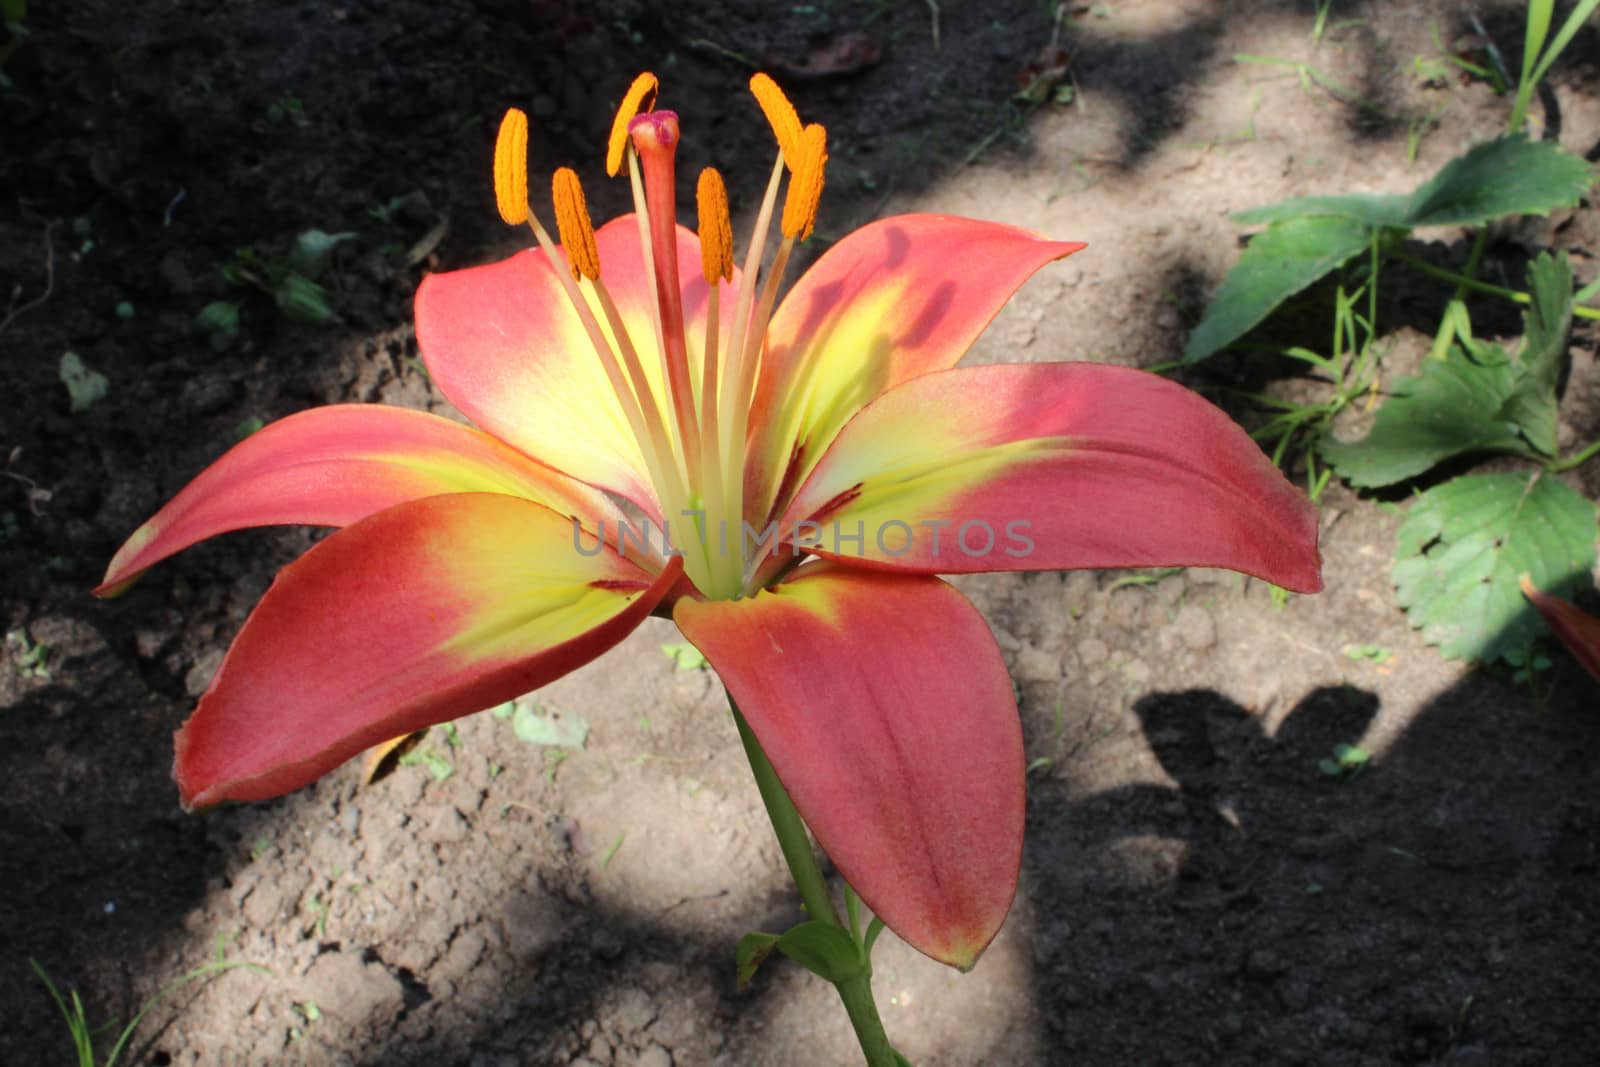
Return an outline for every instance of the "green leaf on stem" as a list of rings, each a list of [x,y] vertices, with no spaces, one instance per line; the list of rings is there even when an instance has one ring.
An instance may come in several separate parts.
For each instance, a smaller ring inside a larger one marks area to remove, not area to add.
[[[1398,601],[1427,642],[1438,645],[1446,657],[1487,661],[1508,656],[1542,631],[1541,622],[1520,594],[1518,578],[1526,572],[1536,587],[1566,598],[1583,585],[1596,560],[1596,505],[1544,472],[1506,472],[1461,477],[1421,493],[1399,530],[1393,575]]]
[[[1533,302],[1524,315],[1524,343],[1517,357],[1523,373],[1505,407],[1504,414],[1518,425],[1527,441],[1546,457],[1554,457],[1559,450],[1557,386],[1566,354],[1574,301],[1572,271],[1564,250],[1558,255],[1542,254],[1530,265],[1527,279]]]
[[[751,932],[740,938],[736,951],[738,989],[740,993],[746,992],[752,982],[757,971],[776,947],[781,935],[759,932]]]
[[[1473,340],[1451,348],[1444,359],[1425,362],[1421,374],[1395,381],[1369,435],[1359,442],[1342,442],[1326,432],[1317,449],[1349,483],[1358,487],[1387,486],[1422,473],[1444,459],[1471,452],[1501,452],[1552,459],[1558,452],[1556,386],[1566,349],[1572,309],[1572,274],[1564,253],[1560,256],[1541,255],[1529,268],[1529,283],[1534,300],[1524,317],[1525,340],[1515,360],[1498,345]]]
[[[867,973],[867,964],[849,933],[841,927],[832,923],[813,920],[798,924],[783,934],[774,946],[791,959],[828,981],[837,984]]]
[[[1349,194],[1347,195],[1293,197],[1276,203],[1234,214],[1234,221],[1244,224],[1273,224],[1301,218],[1324,216],[1337,216],[1361,222],[1372,228],[1408,226],[1411,196],[1407,194]]]
[[[1554,143],[1511,136],[1485,143],[1450,161],[1432,179],[1412,193],[1405,223],[1412,227],[1435,226],[1478,226],[1504,216],[1530,214],[1544,215],[1557,208],[1576,204],[1594,180],[1586,160],[1563,151]]]
[[[1357,442],[1342,442],[1326,432],[1317,444],[1318,452],[1351,484],[1358,487],[1387,486],[1422,473],[1444,459],[1469,452],[1490,451],[1527,453],[1515,423],[1502,410],[1515,394],[1523,373],[1499,346],[1474,342],[1471,353],[1456,345],[1442,361],[1426,361],[1420,375],[1395,381],[1367,437]]]
[[[1357,194],[1293,198],[1234,215],[1237,222],[1270,226],[1254,238],[1231,270],[1187,343],[1182,362],[1195,363],[1226,347],[1262,321],[1278,305],[1350,259],[1383,231],[1394,233],[1427,226],[1477,226],[1508,215],[1540,214],[1577,203],[1593,181],[1588,163],[1553,144],[1512,136],[1481,144],[1453,160],[1411,194]]]
[[[1266,318],[1273,309],[1368,247],[1371,232],[1361,222],[1341,216],[1328,215],[1287,219],[1274,225],[1253,239],[1223,283],[1185,347],[1183,363],[1201,361],[1239,338]]]

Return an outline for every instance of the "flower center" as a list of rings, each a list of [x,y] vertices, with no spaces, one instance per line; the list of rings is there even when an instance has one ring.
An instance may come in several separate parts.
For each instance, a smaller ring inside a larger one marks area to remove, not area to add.
[[[716,169],[704,169],[696,186],[701,269],[708,288],[703,345],[692,352],[685,320],[678,256],[675,157],[680,131],[676,113],[652,110],[658,81],[648,72],[636,78],[615,115],[605,165],[613,177],[626,165],[633,193],[646,274],[653,298],[654,349],[660,373],[652,382],[638,353],[644,339],[631,337],[603,282],[594,233],[577,175],[568,168],[557,169],[551,182],[560,248],[530,208],[527,189],[527,118],[520,110],[508,110],[496,142],[494,169],[496,200],[502,218],[510,225],[528,224],[563,285],[616,396],[645,463],[675,548],[683,553],[686,573],[705,597],[730,599],[756,592],[763,553],[774,548],[762,530],[748,526],[744,509],[744,478],[754,390],[779,287],[794,245],[811,235],[822,190],[826,157],[826,133],[820,125],[802,126],[792,105],[769,76],[757,73],[749,85],[775,134],[778,149],[740,275],[735,284],[730,216],[724,182]],[[783,238],[762,278],[766,241],[786,170],[790,176],[779,227]],[[734,299],[734,314],[725,332],[721,311],[724,296]],[[610,337],[592,310],[589,295],[604,316]]]

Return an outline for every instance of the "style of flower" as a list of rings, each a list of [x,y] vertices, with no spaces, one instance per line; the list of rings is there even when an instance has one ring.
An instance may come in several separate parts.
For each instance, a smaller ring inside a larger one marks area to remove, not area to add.
[[[176,742],[175,775],[186,807],[268,798],[306,785],[370,745],[515,698],[601,655],[653,613],[670,617],[717,671],[815,838],[861,897],[900,937],[935,959],[966,969],[995,936],[1015,894],[1023,836],[1025,756],[1012,682],[985,619],[940,573],[1172,565],[1228,567],[1301,592],[1320,588],[1315,511],[1228,417],[1187,390],[1150,373],[1082,362],[956,367],[973,341],[1030,274],[1084,247],[1001,224],[928,214],[881,219],[841,238],[777,301],[789,256],[815,225],[827,145],[764,74],[751,81],[779,145],[742,270],[735,269],[724,182],[714,169],[699,176],[697,234],[675,222],[676,114],[653,108],[656,79],[643,74],[626,95],[609,142],[608,171],[627,171],[637,212],[593,230],[575,173],[554,173],[555,239],[530,210],[526,173],[527,119],[514,109],[503,122],[495,153],[496,200],[507,223],[531,226],[539,246],[497,263],[426,277],[416,299],[417,336],[432,382],[477,428],[416,411],[369,405],[336,405],[288,416],[234,446],[131,536],[96,592],[114,594],[155,563],[204,538],[243,527],[293,523],[339,528],[280,573],[248,619]],[[763,270],[773,215],[782,236]]]

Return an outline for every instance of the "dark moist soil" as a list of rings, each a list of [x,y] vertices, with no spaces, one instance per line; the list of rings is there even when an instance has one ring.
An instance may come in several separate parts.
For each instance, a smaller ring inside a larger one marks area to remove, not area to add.
[[[980,345],[979,359],[1100,358],[1143,365],[1169,359],[1238,246],[1226,213],[1295,192],[1410,188],[1467,143],[1503,127],[1506,103],[1476,81],[1428,86],[1407,75],[1410,58],[1474,32],[1452,4],[1335,4],[1340,25],[1313,44],[1309,4],[1071,4],[1061,25],[1042,3],[595,4],[542,0],[128,4],[37,2],[4,62],[0,106],[0,363],[9,400],[0,410],[0,620],[6,632],[0,705],[0,1064],[69,1063],[69,1033],[29,961],[81,995],[91,1023],[127,1019],[165,984],[221,954],[267,967],[186,985],[146,1017],[122,1064],[815,1064],[853,1061],[852,1041],[832,992],[788,964],[771,963],[746,994],[733,981],[736,938],[799,918],[713,679],[667,662],[663,622],[538,698],[590,724],[588,747],[560,759],[485,714],[429,734],[419,759],[364,788],[352,766],[283,801],[185,816],[169,777],[171,737],[274,572],[311,542],[303,530],[243,533],[191,550],[112,603],[87,596],[123,537],[250,426],[325,402],[376,401],[444,409],[416,362],[409,303],[424,273],[482,262],[519,244],[495,215],[488,164],[495,123],[508,104],[534,115],[535,175],[572,163],[602,219],[623,206],[598,166],[613,105],[637,70],[654,69],[684,123],[683,174],[716,162],[746,214],[772,160],[772,141],[742,86],[754,65],[771,71],[832,140],[820,246],[884,211],[945,209],[1024,222],[1096,245],[1027,288]],[[1464,670],[1422,645],[1393,605],[1387,574],[1397,511],[1333,488],[1323,499],[1328,592],[1277,607],[1259,584],[1199,571],[1130,586],[1114,574],[991,576],[958,583],[987,612],[1018,682],[1032,768],[1029,834],[1019,904],[975,973],[955,976],[884,937],[875,979],[889,1032],[917,1064],[1591,1064],[1600,1061],[1600,726],[1593,687],[1563,660],[1532,688],[1497,670]],[[336,322],[300,323],[224,271],[243,250],[277,261],[310,229],[349,234],[323,276]],[[1555,76],[1540,121],[1576,152],[1600,144],[1595,32],[1585,29]],[[1592,278],[1600,226],[1588,205],[1496,238],[1487,270],[1555,242]],[[1565,417],[1568,444],[1599,432],[1592,333],[1577,331]],[[1376,104],[1355,108],[1276,69],[1234,63],[1236,53],[1303,58]],[[104,397],[75,413],[58,372],[67,351],[107,379]],[[1413,279],[1390,325],[1425,328],[1441,293]],[[238,335],[215,346],[194,321],[214,301],[238,303]],[[1514,70],[1522,31],[1512,4],[1481,12]],[[1340,741],[1375,753],[1366,770],[1338,781],[1317,768]],[[1251,366],[1227,356],[1198,385],[1256,384]],[[1417,165],[1406,158],[1407,121],[1432,112]],[[1344,655],[1351,645],[1384,647],[1386,663]],[[1012,96],[1028,83],[1052,102],[1035,109]],[[1311,309],[1304,333],[1324,337],[1325,310]]]

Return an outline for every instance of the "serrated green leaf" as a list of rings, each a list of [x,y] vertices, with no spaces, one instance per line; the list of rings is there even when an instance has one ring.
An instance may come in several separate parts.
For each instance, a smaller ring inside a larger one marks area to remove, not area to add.
[[[70,411],[75,414],[84,412],[106,396],[109,389],[109,382],[105,375],[88,367],[77,353],[68,350],[59,358],[58,377],[68,391]]]
[[[852,938],[842,927],[821,921],[811,920],[797,925],[784,933],[775,943],[775,947],[791,959],[826,980],[835,984],[866,973],[866,965]]]
[[[583,748],[590,728],[587,721],[577,714],[552,711],[548,714],[540,714],[535,705],[518,700],[515,705],[512,721],[514,732],[518,739],[531,744],[572,748]]]
[[[1387,486],[1422,473],[1444,459],[1469,452],[1499,451],[1527,453],[1516,426],[1502,411],[1524,375],[1499,346],[1474,343],[1470,354],[1459,346],[1452,347],[1445,360],[1428,360],[1421,374],[1394,382],[1366,439],[1344,443],[1325,433],[1316,447],[1343,479],[1358,487]]]
[[[1595,561],[1596,506],[1556,479],[1542,474],[1508,472],[1460,477],[1421,493],[1399,530],[1393,575],[1398,601],[1428,643],[1439,645],[1444,656],[1486,661],[1507,656],[1541,631],[1538,617],[1522,597],[1517,578],[1527,572],[1538,588],[1567,597],[1584,584]]]
[[[737,988],[740,993],[747,991],[757,971],[770,955],[780,939],[780,935],[761,932],[752,932],[743,936],[738,943],[736,950],[737,978]]]
[[[1533,301],[1524,316],[1524,341],[1517,358],[1523,372],[1501,415],[1517,424],[1530,444],[1546,457],[1554,457],[1559,450],[1557,385],[1566,351],[1573,309],[1573,277],[1565,251],[1556,256],[1545,253],[1529,266],[1528,283]]]
[[[1187,343],[1183,358],[1185,364],[1203,360],[1244,335],[1283,301],[1301,291],[1368,247],[1372,231],[1355,220],[1338,216],[1315,216],[1290,219],[1273,225],[1252,240],[1226,278]]]
[[[1407,194],[1347,194],[1349,195],[1295,197],[1232,215],[1235,221],[1244,224],[1271,224],[1298,218],[1317,216],[1338,216],[1359,221],[1372,228],[1407,227],[1411,196]]]
[[[1575,205],[1593,180],[1588,162],[1565,152],[1553,143],[1512,136],[1478,145],[1464,155],[1451,160],[1431,180],[1413,192],[1406,221],[1412,226],[1479,225],[1508,215],[1545,214],[1558,207]]]

